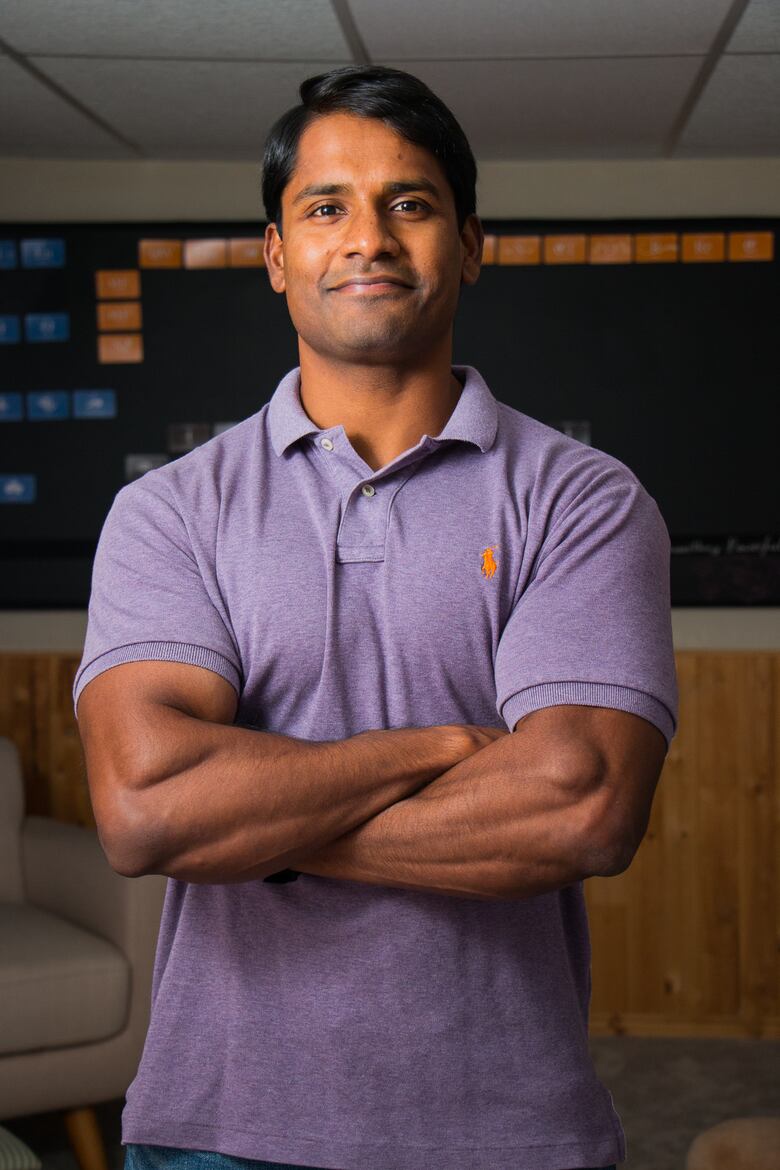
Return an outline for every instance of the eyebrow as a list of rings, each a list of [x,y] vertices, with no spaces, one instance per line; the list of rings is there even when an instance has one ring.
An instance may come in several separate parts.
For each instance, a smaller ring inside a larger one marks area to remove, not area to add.
[[[383,194],[398,194],[415,191],[425,191],[438,200],[441,194],[433,182],[423,177],[416,177],[409,179],[390,181],[384,184],[382,188]],[[341,195],[350,193],[352,187],[348,184],[330,183],[332,184],[312,184],[302,188],[292,200],[293,205],[308,197],[330,195]]]

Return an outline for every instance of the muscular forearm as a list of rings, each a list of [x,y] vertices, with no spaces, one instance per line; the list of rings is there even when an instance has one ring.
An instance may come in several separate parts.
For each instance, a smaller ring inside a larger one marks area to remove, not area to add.
[[[170,709],[155,715],[146,732],[167,745],[165,773],[123,791],[122,828],[113,832],[115,868],[134,876],[144,873],[158,873],[194,882],[236,882],[259,878],[290,865],[290,853],[316,849],[348,832],[390,805],[421,788],[467,754],[456,731],[445,726],[365,732],[344,740],[316,742],[204,721]]]
[[[592,875],[580,846],[592,822],[598,797],[591,788],[551,781],[533,740],[529,739],[525,768],[518,766],[517,736],[496,740],[460,762],[419,791],[395,803],[355,829],[315,851],[294,856],[287,865],[303,873],[484,900],[519,898],[542,894]]]

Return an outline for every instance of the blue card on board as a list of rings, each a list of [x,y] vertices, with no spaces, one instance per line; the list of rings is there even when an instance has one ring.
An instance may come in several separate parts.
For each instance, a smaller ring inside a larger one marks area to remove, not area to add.
[[[15,392],[2,392],[0,395],[0,422],[5,421],[17,421],[22,419],[23,415],[23,406],[21,393]]]
[[[70,328],[69,323],[69,313],[65,312],[57,313],[29,313],[25,315],[25,333],[27,342],[43,342],[64,341],[69,339]]]
[[[23,268],[44,268],[63,267],[65,263],[65,241],[61,238],[39,238],[35,239],[22,239],[21,244],[21,260]]]
[[[35,501],[36,495],[36,476],[32,474],[0,474],[0,503],[31,503]]]
[[[113,389],[95,389],[93,390],[73,390],[73,399],[74,407],[73,414],[74,418],[115,418],[117,413],[116,394]]]
[[[27,396],[27,419],[59,419],[68,418],[70,414],[69,392],[64,390],[46,390],[29,392]]]

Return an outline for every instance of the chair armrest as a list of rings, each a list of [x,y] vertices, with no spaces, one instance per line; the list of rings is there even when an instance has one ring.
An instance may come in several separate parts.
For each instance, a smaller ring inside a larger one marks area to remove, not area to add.
[[[30,814],[22,821],[22,866],[26,900],[39,907],[63,917],[113,943],[124,953],[133,965],[137,959],[146,964],[154,953],[167,881],[163,875],[146,875],[132,879],[119,874],[109,865],[96,832],[90,828]]]

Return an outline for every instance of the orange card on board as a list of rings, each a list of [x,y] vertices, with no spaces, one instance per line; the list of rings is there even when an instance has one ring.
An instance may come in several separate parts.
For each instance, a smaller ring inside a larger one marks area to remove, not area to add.
[[[594,235],[590,236],[589,260],[591,264],[631,263],[632,259],[632,240],[630,235],[609,234],[607,235]]]
[[[541,244],[539,236],[517,236],[507,235],[497,237],[497,258],[499,264],[506,265],[539,264],[541,259]]]
[[[586,235],[552,235],[544,238],[544,262],[548,264],[561,263],[584,263],[586,256]]]
[[[264,254],[264,238],[230,238],[228,242],[228,262],[230,267],[265,267]]]
[[[728,259],[732,261],[747,261],[772,260],[774,255],[774,234],[770,231],[763,232],[730,232],[728,240]]]
[[[164,239],[140,239],[139,244],[139,267],[144,268],[179,268],[182,264],[182,240]]]
[[[222,268],[227,266],[227,248],[225,239],[189,239],[184,242],[184,267],[189,269],[194,268]]]
[[[97,328],[102,331],[120,331],[141,330],[142,324],[141,301],[118,301],[114,302],[97,302]]]
[[[682,262],[698,262],[721,261],[725,259],[725,234],[721,233],[684,233],[682,237]]]
[[[491,264],[496,263],[497,249],[497,237],[493,234],[485,234],[483,242],[482,261],[483,264]]]
[[[644,233],[635,235],[635,260],[640,263],[665,262],[675,262],[678,258],[678,238],[676,233]]]
[[[140,284],[140,273],[138,269],[131,269],[127,270],[96,270],[95,274],[96,288],[96,297],[104,299],[122,299],[140,297],[141,293]]]
[[[116,334],[98,334],[98,363],[130,363],[143,361],[143,350],[142,337],[141,333]]]

